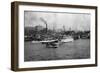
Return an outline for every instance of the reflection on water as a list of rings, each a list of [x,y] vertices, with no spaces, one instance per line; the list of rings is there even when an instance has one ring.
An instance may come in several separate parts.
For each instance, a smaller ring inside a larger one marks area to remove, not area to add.
[[[90,40],[88,39],[82,39],[78,40],[73,41],[75,42],[70,42],[62,44],[60,44],[58,48],[47,48],[45,44],[38,44],[40,43],[36,44],[29,42],[25,42],[24,47],[24,61],[36,61],[51,60],[55,60],[70,59],[85,59],[90,58]]]

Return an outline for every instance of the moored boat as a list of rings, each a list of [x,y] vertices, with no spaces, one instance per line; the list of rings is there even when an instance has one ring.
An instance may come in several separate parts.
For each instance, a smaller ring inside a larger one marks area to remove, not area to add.
[[[69,37],[63,37],[63,39],[61,39],[61,42],[65,43],[69,42],[73,42],[74,40],[71,36]]]

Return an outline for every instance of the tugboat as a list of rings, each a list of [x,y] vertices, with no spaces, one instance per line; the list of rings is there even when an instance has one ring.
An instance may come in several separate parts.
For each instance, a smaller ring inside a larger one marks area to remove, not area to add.
[[[43,44],[46,44],[46,47],[49,48],[57,48],[59,45],[59,41],[57,40],[48,40],[44,41],[39,41]]]

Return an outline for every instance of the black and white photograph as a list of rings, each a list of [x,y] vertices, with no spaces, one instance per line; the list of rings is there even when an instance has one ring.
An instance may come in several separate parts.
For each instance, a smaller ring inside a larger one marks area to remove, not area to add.
[[[64,4],[56,4],[42,3],[22,2],[13,2],[11,12],[12,10],[12,16],[11,14],[12,19],[11,28],[12,38],[11,60],[11,64],[12,70],[17,71],[35,70],[54,69],[65,68],[84,67],[97,66],[97,7],[95,6],[72,5]]]
[[[90,58],[90,31],[90,20],[91,14],[87,13],[80,13],[62,12],[53,12],[33,11],[24,11],[24,60],[25,62],[30,61],[44,61],[57,60],[61,60],[78,59],[86,59]]]

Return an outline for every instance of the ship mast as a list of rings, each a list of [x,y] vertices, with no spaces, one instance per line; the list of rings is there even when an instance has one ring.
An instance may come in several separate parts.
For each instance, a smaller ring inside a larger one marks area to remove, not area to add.
[[[63,29],[65,33],[65,26],[63,24]]]

